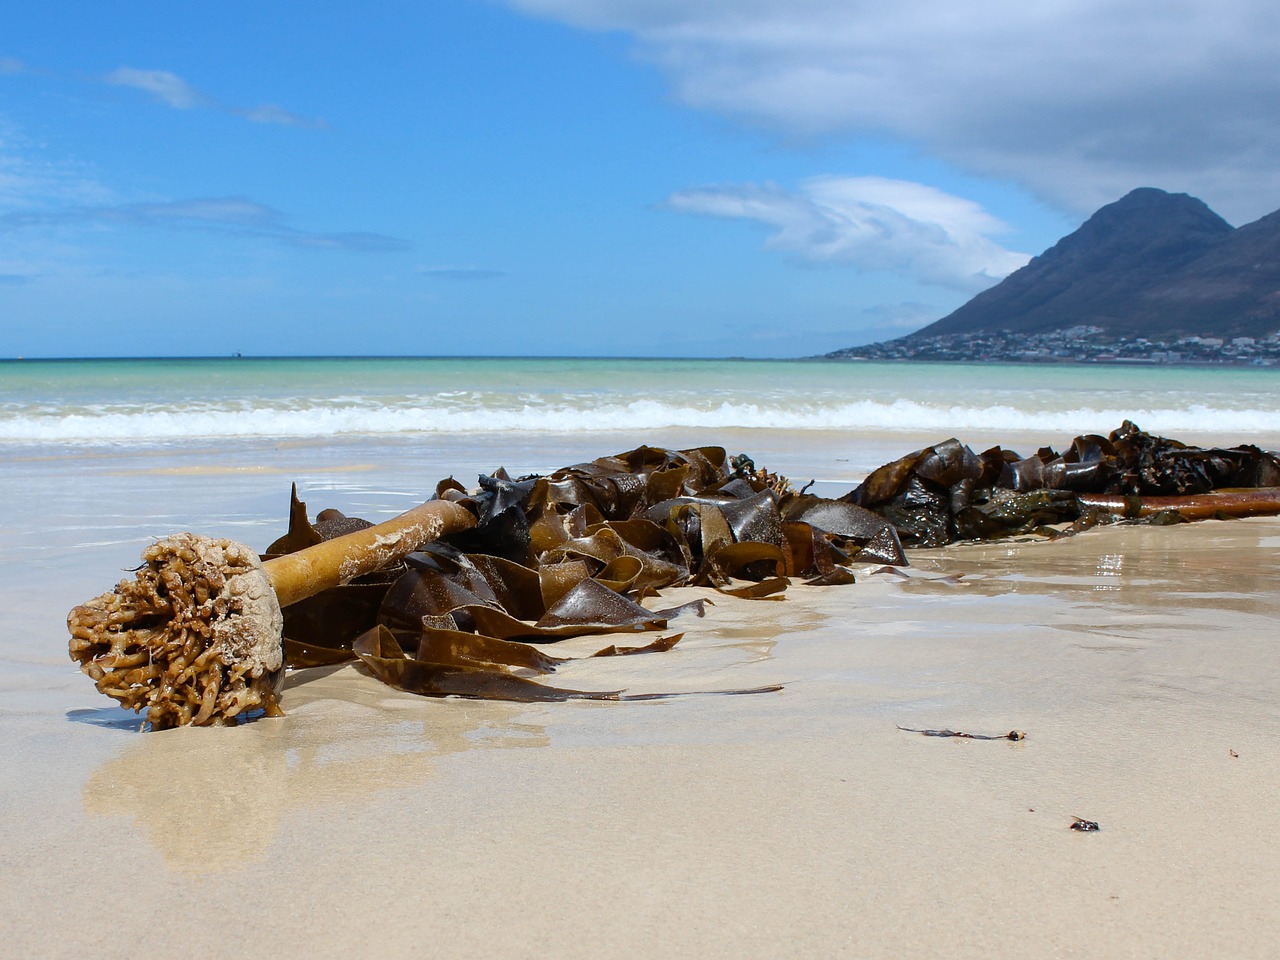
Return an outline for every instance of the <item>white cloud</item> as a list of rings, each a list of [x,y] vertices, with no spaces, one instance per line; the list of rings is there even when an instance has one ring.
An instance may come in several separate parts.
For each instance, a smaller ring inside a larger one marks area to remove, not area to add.
[[[0,117],[0,258],[6,255],[5,245],[12,241],[22,250],[29,250],[34,229],[48,251],[56,237],[75,236],[86,228],[156,228],[217,233],[228,237],[265,239],[296,248],[337,250],[349,252],[398,252],[412,249],[412,243],[394,236],[362,231],[320,232],[295,228],[281,211],[241,195],[134,201],[124,200],[78,165],[46,159],[41,148]],[[6,268],[0,259],[0,273],[12,276],[50,272],[47,261],[29,261],[23,272]],[[76,255],[72,246],[58,246],[59,257],[66,259]],[[21,233],[23,244],[9,239]]]
[[[177,75],[165,70],[145,70],[126,67],[121,67],[109,73],[103,78],[104,82],[114,85],[130,87],[144,91],[160,102],[176,109],[191,109],[210,105],[212,101]]]
[[[270,240],[292,247],[366,253],[397,252],[411,249],[413,244],[399,238],[370,232],[316,232],[301,230],[290,225],[279,211],[246,198],[233,196],[145,202],[0,210],[0,236],[29,228],[93,226],[160,228],[209,232],[232,237]]]
[[[329,125],[321,118],[309,118],[294,113],[274,104],[266,103],[250,108],[231,107],[202,92],[174,73],[163,70],[146,70],[129,67],[121,67],[105,75],[102,79],[109,84],[134,88],[145,92],[161,103],[176,109],[213,109],[239,116],[254,123],[310,128],[324,128]]]
[[[773,184],[717,186],[682,191],[669,198],[668,205],[677,211],[758,221],[775,229],[767,246],[793,254],[807,262],[850,264],[867,271],[890,271],[908,274],[919,280],[971,292],[982,290],[1028,262],[1030,256],[1003,248],[989,237],[1009,229],[977,204],[922,184],[875,177],[822,177],[806,180],[795,192]]]
[[[320,118],[309,118],[293,113],[273,104],[263,104],[256,107],[247,109],[235,109],[231,111],[254,123],[271,124],[308,128],[328,128],[327,122]]]
[[[220,197],[126,204],[113,207],[97,208],[94,212],[101,219],[115,218],[132,222],[152,224],[171,223],[198,223],[269,229],[277,225],[282,218],[279,212],[267,206],[242,197]]]
[[[662,69],[683,102],[796,136],[852,133],[901,138],[974,172],[1016,179],[1050,199],[1085,213],[1141,184],[1192,192],[1234,220],[1254,218],[1280,205],[1280,112],[1280,71],[1275,70],[1274,38],[1280,34],[1280,6],[1268,0],[1041,0],[985,0],[961,5],[949,0],[788,0],[506,0],[519,10],[592,29],[630,32],[637,40],[639,54]]]
[[[869,322],[864,328],[873,330],[878,334],[914,331],[938,319],[940,310],[934,305],[912,301],[905,301],[897,303],[878,304],[860,311]]]
[[[36,209],[52,204],[108,202],[113,194],[94,179],[90,173],[75,163],[50,161],[43,152],[14,126],[0,119],[0,214],[29,209]]]

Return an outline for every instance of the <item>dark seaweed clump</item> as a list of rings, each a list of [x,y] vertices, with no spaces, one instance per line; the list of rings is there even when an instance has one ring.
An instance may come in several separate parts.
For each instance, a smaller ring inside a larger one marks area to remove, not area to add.
[[[961,541],[1040,534],[1056,538],[1123,517],[1159,523],[1279,510],[1280,460],[1255,446],[1204,449],[1149,435],[1128,421],[1108,436],[1079,436],[1063,454],[1044,447],[1028,458],[996,446],[979,454],[952,438],[878,468],[860,485],[839,500],[816,497],[718,446],[676,451],[646,446],[541,475],[513,478],[500,468],[469,490],[450,477],[437,484],[434,496],[458,502],[476,515],[476,528],[430,544],[401,564],[285,608],[286,658],[294,669],[358,660],[385,683],[413,693],[516,700],[629,699],[657,696],[560,689],[531,679],[565,662],[542,647],[568,637],[664,631],[676,616],[703,614],[703,602],[656,610],[640,605],[667,587],[693,585],[749,599],[778,599],[794,579],[820,586],[852,583],[854,563],[906,565],[903,547],[934,547]],[[312,524],[294,492],[287,534],[269,547],[267,557],[292,552],[366,524],[329,509]],[[662,652],[679,642],[678,633],[641,645],[605,647],[596,656]],[[1252,488],[1248,495],[1222,493],[1224,488]]]
[[[1280,459],[1252,445],[1229,448],[1198,448],[1143,432],[1127,421],[1106,437],[1095,435],[1078,436],[1063,454],[1045,446],[1027,458],[997,446],[978,454],[952,438],[880,467],[841,500],[867,508],[891,522],[904,545],[911,547],[935,547],[966,540],[982,540],[1034,533],[1060,537],[1121,515],[1161,524],[1234,511],[1230,500],[1219,497],[1196,502],[1197,496],[1229,488],[1273,488],[1280,484]]]
[[[778,598],[795,578],[816,586],[850,583],[852,563],[906,564],[894,525],[857,504],[813,497],[740,456],[731,461],[721,447],[677,451],[644,447],[538,476],[512,478],[502,470],[480,478],[478,489],[468,490],[450,477],[437,485],[434,496],[460,503],[477,516],[476,528],[427,545],[398,566],[285,608],[286,657],[294,668],[358,661],[384,682],[409,692],[516,700],[626,699],[619,691],[584,692],[554,688],[527,676],[552,672],[563,660],[534,645],[590,634],[627,634],[665,630],[676,616],[703,613],[702,601],[674,609],[648,609],[640,604],[668,587],[693,585],[748,599]],[[365,523],[329,510],[312,522],[294,492],[287,534],[268,547],[267,557],[296,551]],[[671,650],[679,635],[636,646],[606,646],[596,657]]]

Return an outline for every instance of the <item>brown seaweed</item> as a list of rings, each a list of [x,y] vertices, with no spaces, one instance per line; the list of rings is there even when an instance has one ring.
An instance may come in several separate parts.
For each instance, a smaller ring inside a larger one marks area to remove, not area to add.
[[[581,691],[558,688],[536,682],[493,667],[460,662],[442,663],[408,658],[387,628],[379,626],[355,639],[353,646],[354,653],[371,674],[390,686],[406,692],[431,696],[451,696],[524,702],[560,701],[576,699],[617,700],[622,691]]]
[[[629,694],[622,691],[584,691],[555,687],[519,676],[495,666],[462,662],[444,662],[407,656],[388,629],[380,626],[357,638],[352,645],[354,652],[368,672],[388,685],[406,692],[429,696],[448,696],[521,702],[559,702],[569,700],[640,701],[699,695],[739,695],[776,692],[782,687],[773,685],[750,688]],[[672,649],[678,637],[655,641],[650,650],[638,648],[623,652],[649,652]]]
[[[1020,741],[1026,739],[1026,732],[1018,730],[1012,730],[1005,734],[995,735],[974,734],[946,729],[920,729],[897,726],[898,730],[906,732],[918,733],[928,737],[949,738],[957,738],[977,740],[1001,740]]]
[[[1052,536],[1076,533],[1112,515],[1153,524],[1209,517],[1280,512],[1280,457],[1249,444],[1231,448],[1199,448],[1145,433],[1129,420],[1106,437],[1091,435],[1077,437],[1062,455],[1047,446],[1028,458],[996,446],[978,455],[952,438],[880,467],[841,500],[868,509],[891,523],[906,546],[935,547],[961,540],[983,540],[1029,534]]]
[[[404,565],[397,564],[283,607],[285,638],[306,638],[306,642],[297,644],[294,651],[297,661],[290,659],[290,665],[325,665],[344,661],[328,650],[349,650],[353,638],[376,624],[379,609],[388,588]],[[286,534],[272,543],[260,557],[264,560],[296,552],[314,545],[372,525],[368,520],[350,517],[332,508],[320,511],[314,525],[308,520],[306,506],[299,498],[295,483],[291,489],[288,528]]]
[[[1146,434],[1128,421],[1108,436],[1078,436],[1063,454],[1045,446],[1028,458],[997,446],[978,454],[952,438],[875,469],[856,489],[839,499],[817,497],[717,446],[678,450],[644,446],[540,475],[513,478],[499,467],[469,491],[450,476],[436,484],[435,495],[470,510],[476,525],[430,544],[400,563],[285,609],[286,659],[293,669],[355,661],[387,684],[415,693],[518,700],[643,699],[666,695],[562,690],[525,676],[551,673],[564,661],[539,647],[574,636],[661,631],[681,613],[703,614],[702,601],[665,611],[641,605],[671,586],[701,586],[749,599],[780,599],[795,578],[815,587],[852,584],[856,562],[906,566],[905,548],[1033,534],[1059,538],[1114,521],[1164,523],[1204,517],[1280,511],[1280,489],[1277,457],[1252,446],[1202,449]],[[288,531],[267,550],[271,556],[305,548],[368,522],[325,510],[311,524],[295,489],[291,496]],[[682,634],[632,646],[608,645],[595,657],[669,652]],[[991,736],[947,730],[910,730],[927,736],[1018,740],[1022,732]]]
[[[384,682],[415,693],[512,699],[619,698],[617,691],[562,692],[511,670],[547,673],[564,661],[533,646],[577,636],[662,630],[679,614],[704,614],[704,599],[672,609],[649,609],[639,603],[671,585],[701,585],[742,598],[776,599],[796,575],[828,586],[853,580],[846,566],[860,555],[905,564],[893,526],[863,508],[796,493],[785,479],[758,470],[744,457],[733,461],[717,446],[683,451],[644,447],[538,476],[513,478],[501,469],[480,477],[478,489],[468,491],[450,477],[437,483],[436,496],[466,507],[477,519],[472,528],[431,543],[400,567],[312,598],[288,616],[286,653],[293,668],[335,664],[355,659]],[[310,524],[295,491],[291,498],[289,532],[270,548],[285,553],[325,538],[325,522]],[[669,652],[681,635],[632,646],[609,645],[595,656]],[[324,519],[341,524],[362,523],[338,514]],[[630,699],[664,695],[635,694]]]
[[[1128,519],[1151,518],[1152,522],[1161,515],[1174,514],[1179,518],[1176,522],[1210,518],[1221,518],[1280,513],[1280,487],[1267,487],[1262,489],[1206,492],[1188,495],[1147,497],[1108,495],[1082,495],[1077,498],[1083,508],[1117,515]]]
[[[670,650],[683,638],[683,634],[675,634],[668,637],[660,637],[648,644],[641,646],[629,646],[619,647],[615,645],[610,645],[592,654],[593,658],[636,655],[657,652],[665,652]]]

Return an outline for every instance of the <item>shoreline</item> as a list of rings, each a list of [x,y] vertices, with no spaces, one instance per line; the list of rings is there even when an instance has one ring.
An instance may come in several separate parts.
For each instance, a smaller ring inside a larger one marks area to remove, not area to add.
[[[1082,359],[1060,358],[1027,359],[937,358],[915,356],[902,358],[849,356],[845,357],[816,356],[797,359],[818,362],[846,363],[921,364],[946,364],[966,366],[983,365],[1021,366],[1040,367],[1044,366],[1151,367],[1175,369],[1252,369],[1265,370],[1280,367],[1280,360],[1267,363],[1236,361],[1176,361],[1130,358],[1096,358]]]
[[[1196,369],[1237,368],[1266,370],[1280,365],[1280,358],[1270,363],[1230,360],[1163,360],[1136,358],[1034,358],[928,357],[924,356],[894,357],[837,356],[829,354],[786,356],[642,356],[502,355],[427,354],[419,355],[236,354],[222,355],[94,356],[89,357],[59,356],[26,356],[0,357],[0,365],[80,364],[213,362],[217,363],[299,361],[458,361],[565,362],[603,363],[734,363],[757,364],[782,363],[934,364],[1024,366],[1147,366]]]

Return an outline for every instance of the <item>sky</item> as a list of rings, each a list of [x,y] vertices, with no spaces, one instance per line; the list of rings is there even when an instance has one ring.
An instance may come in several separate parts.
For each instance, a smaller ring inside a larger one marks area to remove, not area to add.
[[[1097,208],[1142,185],[1191,193],[1238,226],[1280,208],[1280,72],[1273,67],[1280,7],[1269,0],[703,0],[451,0],[200,4],[44,1],[0,11],[0,357],[302,355],[806,356],[903,335],[947,314],[1071,232]]]

